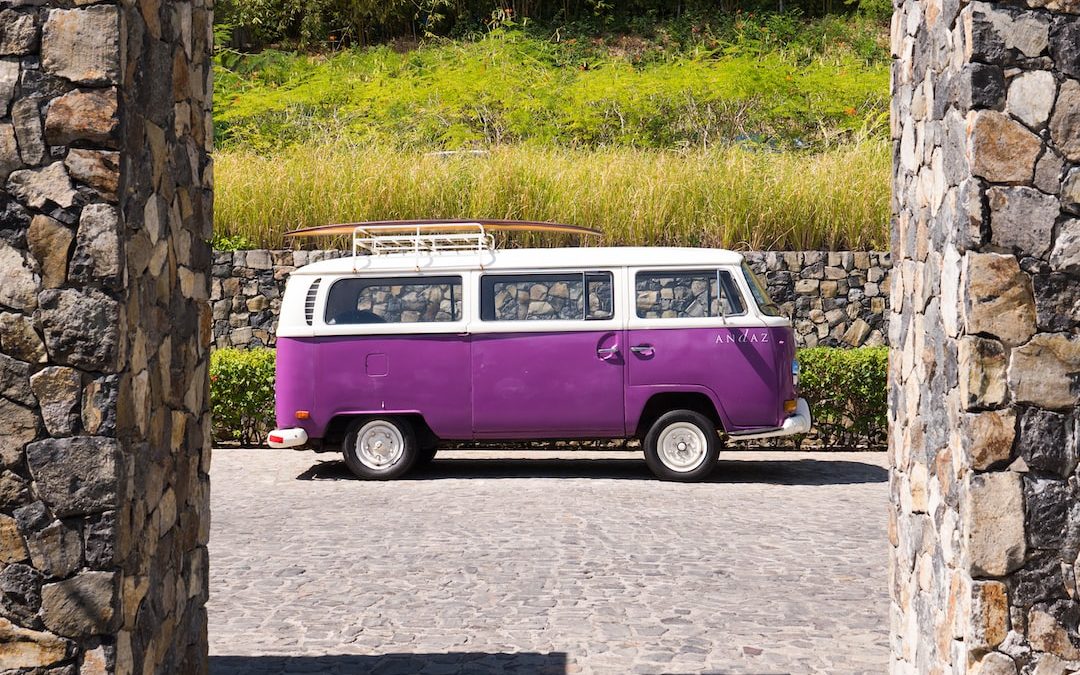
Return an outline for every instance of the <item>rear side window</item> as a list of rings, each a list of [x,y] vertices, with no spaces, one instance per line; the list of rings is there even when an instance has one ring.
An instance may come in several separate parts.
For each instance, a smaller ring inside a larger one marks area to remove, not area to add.
[[[343,279],[335,282],[329,289],[325,314],[325,322],[332,325],[355,324],[451,322],[461,320],[461,299],[462,281],[460,276],[440,277],[400,277]]]
[[[485,321],[557,320],[605,320],[613,317],[613,282],[611,272],[571,272],[567,273],[504,275],[484,275],[481,279],[481,319]]]
[[[635,285],[637,316],[641,318],[658,319],[703,318],[742,314],[745,310],[744,303],[729,272],[715,270],[669,271],[641,272],[636,275]]]

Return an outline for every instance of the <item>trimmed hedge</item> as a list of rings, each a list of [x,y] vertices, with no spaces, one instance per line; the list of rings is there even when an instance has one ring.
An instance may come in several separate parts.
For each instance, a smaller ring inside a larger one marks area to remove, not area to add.
[[[817,442],[826,448],[882,447],[885,443],[887,428],[887,371],[888,347],[850,349],[824,348],[801,349],[798,356],[802,369],[800,380],[801,395],[808,400],[813,414]],[[210,373],[214,436],[216,441],[237,441],[245,445],[262,444],[274,422],[275,351],[269,348],[245,349],[224,348],[212,352]]]
[[[244,445],[259,445],[264,444],[266,435],[273,427],[275,403],[274,389],[275,377],[275,350],[268,348],[246,349],[223,348],[212,351],[210,365],[211,398],[214,439],[218,441],[237,441]]]
[[[889,349],[885,346],[852,349],[832,348],[810,348],[799,350],[798,357],[801,367],[800,392],[810,405],[818,442],[826,448],[879,448],[885,445],[888,426],[887,378]]]

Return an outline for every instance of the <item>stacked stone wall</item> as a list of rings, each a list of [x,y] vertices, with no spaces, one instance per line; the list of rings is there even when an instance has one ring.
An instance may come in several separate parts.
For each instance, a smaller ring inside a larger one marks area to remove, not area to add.
[[[1076,473],[1080,438],[1080,84],[1080,5],[1074,0],[1032,0],[1010,4],[940,0],[903,0],[893,19],[894,256],[890,332],[894,352],[890,364],[892,513],[890,521],[893,673],[1060,674],[1080,670],[1080,604],[1077,557],[1080,546],[1080,474]]]
[[[854,346],[887,344],[888,295],[892,260],[890,253],[864,252],[810,252],[749,252],[746,260],[766,283],[769,293],[784,314],[793,317],[799,346]],[[340,251],[252,250],[214,253],[211,299],[213,311],[213,339],[215,347],[245,347],[272,346],[284,287],[288,274],[298,267],[322,260],[347,255]],[[557,306],[580,315],[580,303],[562,302],[560,294],[553,302],[537,298],[535,315],[540,316],[548,309],[542,306],[547,301],[552,313],[558,314]],[[528,317],[530,303],[534,302],[531,284],[526,304],[522,305],[516,300],[504,304],[516,317],[520,308]],[[600,316],[607,311],[599,296],[590,300],[590,312]]]
[[[38,0],[0,3],[0,671],[7,673],[204,673],[206,666],[206,624],[209,431],[207,361],[211,325],[208,304],[211,206],[209,60],[212,12],[203,2],[50,2]]]

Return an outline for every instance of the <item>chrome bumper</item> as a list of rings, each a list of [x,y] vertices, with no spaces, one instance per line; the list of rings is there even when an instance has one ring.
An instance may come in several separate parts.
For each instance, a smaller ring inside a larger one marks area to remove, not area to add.
[[[807,401],[800,397],[797,402],[796,411],[793,415],[787,417],[780,428],[765,432],[757,433],[753,432],[745,434],[731,434],[730,438],[734,440],[749,440],[762,439],[808,433],[812,426],[812,416]]]
[[[290,448],[300,446],[308,442],[308,437],[306,431],[301,428],[289,428],[287,429],[275,429],[269,433],[267,443],[272,448]]]

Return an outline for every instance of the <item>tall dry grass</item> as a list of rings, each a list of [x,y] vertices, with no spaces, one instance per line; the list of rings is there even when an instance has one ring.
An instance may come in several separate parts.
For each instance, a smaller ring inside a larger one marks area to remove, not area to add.
[[[263,247],[281,247],[283,233],[294,228],[367,220],[431,218],[494,218],[556,221],[600,228],[606,237],[590,244],[715,246],[740,249],[875,249],[887,245],[890,155],[887,141],[865,140],[814,153],[759,151],[737,147],[685,152],[608,149],[585,151],[519,146],[496,148],[485,155],[441,157],[337,142],[320,146],[293,146],[265,156],[237,149],[216,153],[216,235]],[[532,245],[540,241],[528,236],[513,240],[512,245]]]

